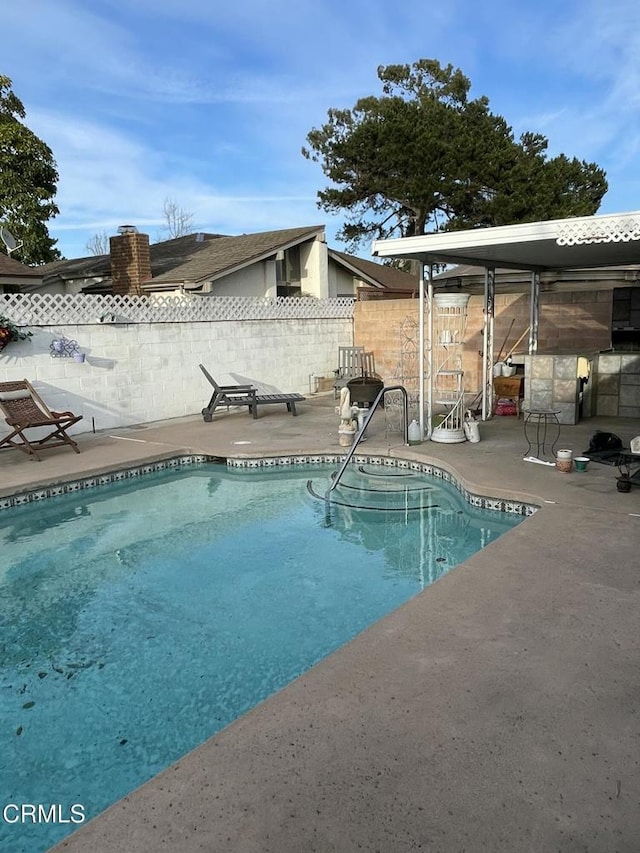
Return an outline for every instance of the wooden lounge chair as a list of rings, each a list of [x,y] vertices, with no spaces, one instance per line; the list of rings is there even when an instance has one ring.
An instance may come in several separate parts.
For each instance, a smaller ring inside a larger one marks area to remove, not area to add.
[[[0,383],[0,410],[8,423],[13,429],[8,435],[0,440],[0,447],[12,447],[23,451],[33,459],[41,461],[38,450],[67,445],[71,447],[76,453],[80,452],[77,444],[67,433],[67,429],[82,419],[82,415],[75,415],[70,412],[56,412],[49,409],[29,382],[25,380]],[[29,440],[25,434],[25,430],[51,428],[50,432],[43,437]]]
[[[293,416],[297,416],[296,403],[305,400],[305,397],[297,393],[259,394],[251,384],[239,385],[220,386],[201,363],[199,366],[209,382],[214,387],[214,392],[207,406],[201,410],[205,422],[211,422],[216,409],[220,407],[247,406],[255,420],[258,416],[258,407],[262,405],[277,404],[286,404],[288,410]]]

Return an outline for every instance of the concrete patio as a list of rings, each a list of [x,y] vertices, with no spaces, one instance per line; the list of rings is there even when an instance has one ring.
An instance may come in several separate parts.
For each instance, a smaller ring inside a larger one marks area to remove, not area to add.
[[[500,417],[480,426],[480,444],[403,446],[399,434],[386,434],[384,412],[376,413],[361,451],[433,461],[455,473],[468,487],[483,494],[526,499],[540,505],[541,510],[281,691],[58,845],[64,851],[219,851],[245,853],[284,853],[350,851],[638,851],[640,835],[639,615],[640,488],[625,495],[616,491],[616,468],[591,463],[585,473],[562,474],[553,468],[524,462],[523,421]],[[207,424],[198,416],[80,437],[81,455],[62,449],[47,452],[38,463],[15,451],[0,453],[1,495],[187,451],[222,456],[337,452],[337,422],[332,395],[316,395],[300,405],[297,419],[272,406],[255,421],[242,412],[223,413]],[[626,444],[640,432],[638,421],[594,418],[562,429],[559,446],[583,452],[596,428],[616,432]]]

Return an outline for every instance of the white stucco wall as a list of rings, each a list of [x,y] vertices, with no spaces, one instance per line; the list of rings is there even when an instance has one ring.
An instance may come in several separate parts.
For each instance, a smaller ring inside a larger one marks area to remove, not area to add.
[[[266,262],[254,264],[239,271],[212,282],[211,291],[212,295],[217,296],[262,297],[269,294],[269,288],[267,282],[267,274],[268,270]],[[275,274],[273,271],[274,281],[275,285]]]
[[[310,394],[310,374],[332,376],[336,366],[338,346],[352,344],[352,320],[343,318],[173,323],[106,324],[33,327],[34,336],[28,341],[11,343],[0,355],[0,382],[28,378],[52,410],[70,410],[85,417],[72,431],[79,432],[111,428],[200,413],[209,400],[213,390],[198,367],[201,362],[218,381],[232,382],[230,375],[234,373],[285,391]],[[86,353],[86,361],[80,365],[70,358],[51,358],[50,347],[52,340],[61,336],[77,341],[80,351]]]
[[[316,239],[300,245],[301,289],[303,293],[320,298],[327,298],[329,294],[328,279],[328,251],[326,243],[321,239]]]
[[[329,287],[328,298],[334,298],[340,296],[354,296],[356,291],[356,283],[352,274],[334,262],[330,261],[328,268],[328,279]]]

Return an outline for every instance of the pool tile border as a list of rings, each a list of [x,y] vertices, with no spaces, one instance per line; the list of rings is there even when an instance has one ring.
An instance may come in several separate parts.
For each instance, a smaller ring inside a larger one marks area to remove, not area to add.
[[[379,455],[354,455],[353,460],[355,464],[368,465],[411,470],[419,473],[433,476],[453,486],[470,505],[482,509],[488,509],[516,515],[531,516],[539,509],[538,505],[521,501],[487,496],[470,491],[452,474],[444,469],[432,464]],[[321,464],[340,465],[344,457],[339,454],[313,455],[296,454],[291,456],[252,458],[227,458],[227,468],[239,471],[254,471],[261,468],[284,467],[299,467]]]
[[[63,494],[67,494],[115,482],[119,482],[163,470],[213,462],[226,464],[227,468],[236,471],[253,471],[260,469],[282,467],[301,467],[324,464],[339,465],[344,461],[342,454],[327,454],[313,455],[297,454],[286,456],[251,458],[225,458],[201,454],[185,454],[179,456],[82,478],[22,492],[10,496],[0,497],[0,510],[37,502]],[[452,485],[471,506],[523,516],[531,516],[540,508],[536,505],[520,501],[487,496],[471,492],[452,474],[436,465],[387,456],[359,454],[353,457],[354,464],[377,466],[409,470],[436,477]]]
[[[0,510],[32,503],[49,498],[93,488],[98,486],[135,478],[163,470],[210,462],[225,462],[220,457],[198,454],[188,454],[117,470],[65,482],[61,482],[8,496],[0,497]]]

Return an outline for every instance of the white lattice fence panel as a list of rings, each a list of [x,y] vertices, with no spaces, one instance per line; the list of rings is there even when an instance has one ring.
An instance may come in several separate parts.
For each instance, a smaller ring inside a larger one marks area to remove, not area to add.
[[[0,299],[0,313],[6,315],[18,325],[29,326],[43,326],[59,324],[79,325],[94,324],[99,322],[134,323],[158,323],[304,319],[329,319],[352,318],[355,300],[350,298],[323,299],[280,297],[271,299],[247,297],[196,297],[187,295],[129,296],[70,294],[4,294]]]

